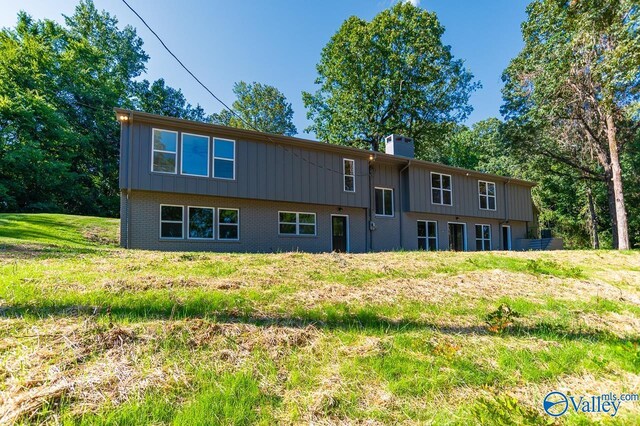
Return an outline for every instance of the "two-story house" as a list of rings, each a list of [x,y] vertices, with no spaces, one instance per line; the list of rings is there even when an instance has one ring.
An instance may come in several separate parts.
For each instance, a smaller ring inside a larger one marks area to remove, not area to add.
[[[339,251],[356,252],[395,250],[509,250],[520,248],[517,241],[526,238],[529,224],[534,220],[531,196],[532,182],[476,172],[415,159],[413,141],[394,134],[386,139],[386,153],[371,151],[289,137],[196,122],[116,108],[116,115],[121,124],[120,183],[121,193],[121,243],[123,247],[159,250],[198,250],[247,252],[300,251],[319,252]]]

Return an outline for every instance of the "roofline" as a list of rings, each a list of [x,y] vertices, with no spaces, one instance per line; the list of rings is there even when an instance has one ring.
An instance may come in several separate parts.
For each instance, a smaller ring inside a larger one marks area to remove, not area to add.
[[[366,157],[374,155],[376,161],[406,165],[410,159],[412,165],[424,166],[442,171],[484,178],[531,187],[536,186],[535,182],[477,171],[413,158],[408,158],[387,154],[383,152],[373,151],[333,144],[326,142],[263,132],[189,120],[115,107],[116,116],[125,114],[146,122],[169,123],[179,126],[184,126],[222,133],[238,137],[245,137],[251,139],[263,139],[267,137],[270,141],[287,145],[328,151],[351,155]]]

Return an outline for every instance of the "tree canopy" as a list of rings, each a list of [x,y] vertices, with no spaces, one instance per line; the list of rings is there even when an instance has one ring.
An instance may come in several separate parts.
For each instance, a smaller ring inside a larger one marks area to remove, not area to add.
[[[379,142],[388,134],[397,133],[414,138],[416,142],[416,153],[420,157],[428,156],[429,144],[436,144],[452,129],[452,125],[465,119],[472,109],[468,102],[470,93],[478,87],[471,74],[464,66],[463,61],[453,58],[450,47],[443,44],[441,38],[444,31],[435,14],[404,2],[399,2],[391,8],[383,11],[369,22],[353,16],[346,20],[322,51],[317,67],[319,88],[314,94],[303,92],[303,101],[308,110],[307,117],[314,122],[307,130],[312,131],[321,139],[333,143],[378,149]]]

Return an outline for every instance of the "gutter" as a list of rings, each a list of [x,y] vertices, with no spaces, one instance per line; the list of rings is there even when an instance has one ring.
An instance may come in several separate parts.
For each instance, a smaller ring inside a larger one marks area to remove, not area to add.
[[[399,218],[400,240],[400,248],[402,249],[404,248],[403,241],[403,197],[402,176],[403,172],[408,169],[411,164],[412,160],[410,158],[406,165],[400,170],[399,175],[399,202],[400,206],[399,213]]]

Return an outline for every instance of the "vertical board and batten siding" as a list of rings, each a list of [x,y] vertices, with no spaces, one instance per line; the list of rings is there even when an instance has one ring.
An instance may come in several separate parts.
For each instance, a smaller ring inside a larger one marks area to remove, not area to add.
[[[378,163],[374,163],[373,168],[373,174],[371,178],[372,193],[372,197],[376,197],[373,192],[375,187],[388,188],[393,189],[393,203],[394,213],[393,217],[379,216],[375,215],[375,198],[372,199],[372,215],[375,225],[375,229],[371,234],[371,246],[374,251],[381,251],[392,250],[401,248],[400,226],[400,178],[398,165]]]
[[[506,207],[505,203],[505,183],[494,179],[489,176],[484,178],[448,171],[443,171],[420,166],[412,166],[409,170],[408,180],[410,197],[408,203],[409,211],[416,212],[423,212],[448,215],[473,217],[493,219],[531,221],[532,217],[530,187],[510,183],[506,185]],[[452,189],[452,206],[433,204],[431,200],[431,172],[451,175]],[[482,210],[479,206],[478,180],[494,182],[496,186],[496,210]]]
[[[183,176],[179,174],[157,173],[151,171],[152,128],[176,131],[180,142],[182,129],[172,125],[153,125],[136,121],[133,125],[132,170],[128,171],[128,127],[123,125],[121,144],[122,161],[120,187],[127,188],[127,173],[131,173],[131,190],[138,190],[257,199],[332,205],[350,207],[368,207],[369,199],[366,176],[360,176],[368,170],[368,158],[364,152],[359,156],[324,151],[320,145],[318,149],[285,146],[267,141],[236,139],[236,180],[229,180],[206,177]],[[356,175],[356,192],[347,192],[343,190],[342,158],[355,159]],[[233,139],[226,135],[188,130],[188,132],[206,136]],[[178,172],[180,171],[181,149],[178,148],[177,156]],[[213,162],[210,158],[210,170]]]

